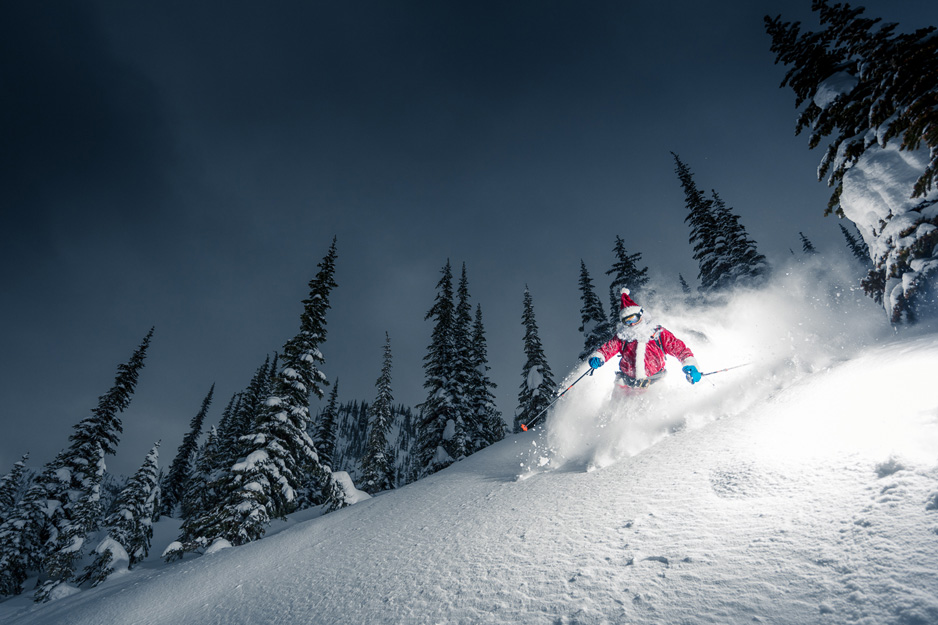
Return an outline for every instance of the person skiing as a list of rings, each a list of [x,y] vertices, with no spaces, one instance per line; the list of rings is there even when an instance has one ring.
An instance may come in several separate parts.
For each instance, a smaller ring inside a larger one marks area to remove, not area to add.
[[[670,355],[680,360],[687,381],[692,384],[699,382],[702,376],[698,369],[698,363],[691,350],[670,331],[659,325],[654,325],[644,318],[644,310],[631,298],[629,289],[622,287],[619,321],[616,327],[616,335],[588,357],[589,366],[596,370],[615,354],[621,354],[619,369],[616,373],[616,386],[623,395],[633,395],[643,393],[647,387],[663,378],[666,373],[666,355]]]

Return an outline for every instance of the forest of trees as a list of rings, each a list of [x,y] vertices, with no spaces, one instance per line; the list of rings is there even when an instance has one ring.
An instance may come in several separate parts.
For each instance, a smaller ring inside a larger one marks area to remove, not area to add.
[[[117,570],[134,568],[150,552],[153,525],[161,515],[181,520],[179,537],[162,554],[168,561],[261,539],[272,521],[314,506],[324,513],[349,505],[354,495],[338,474],[347,473],[356,488],[372,495],[400,487],[443,469],[517,431],[551,404],[558,390],[535,316],[535,299],[526,285],[521,293],[519,345],[524,357],[516,408],[510,423],[498,409],[489,364],[482,306],[471,302],[467,267],[463,265],[457,282],[449,259],[443,264],[428,313],[429,341],[423,361],[425,400],[413,407],[394,403],[393,352],[389,334],[374,359],[378,374],[373,397],[340,401],[339,380],[328,380],[321,368],[338,252],[335,239],[308,285],[296,334],[264,358],[245,387],[229,398],[216,422],[209,426],[216,388],[212,383],[164,474],[159,467],[159,441],[155,443],[134,476],[119,480],[107,472],[106,457],[116,453],[122,430],[121,415],[130,404],[154,331],[150,330],[126,363],[119,365],[114,384],[73,428],[67,447],[39,470],[29,470],[25,454],[0,481],[0,597],[21,594],[27,579],[36,577],[35,600],[42,603],[60,595],[66,586],[97,585]],[[933,278],[938,272],[938,218],[932,209],[935,165],[938,161],[938,46],[931,27],[905,36],[862,16],[862,10],[815,0],[825,30],[802,34],[799,25],[765,18],[777,61],[793,67],[784,78],[803,107],[796,130],[810,129],[812,147],[832,137],[820,169],[834,189],[827,211],[843,214],[842,198],[851,166],[868,153],[898,140],[904,150],[931,148],[931,159],[916,183],[902,232],[891,231],[886,220],[871,230],[865,222],[848,229],[839,223],[849,253],[870,270],[862,285],[879,302],[890,302],[890,317],[914,320],[923,301],[934,297]],[[736,214],[716,191],[702,192],[689,165],[672,151],[677,182],[684,194],[689,251],[698,268],[695,287],[679,274],[676,281],[689,301],[763,284],[772,270]],[[599,290],[582,258],[579,267],[581,359],[608,340],[615,330],[621,287],[628,287],[637,298],[654,294],[642,254],[617,235],[612,243],[607,282]],[[835,73],[851,77],[851,87],[822,102],[817,96]],[[804,257],[818,253],[807,236],[798,232]],[[316,415],[310,415],[310,398],[326,402]],[[890,295],[898,279],[902,297]]]

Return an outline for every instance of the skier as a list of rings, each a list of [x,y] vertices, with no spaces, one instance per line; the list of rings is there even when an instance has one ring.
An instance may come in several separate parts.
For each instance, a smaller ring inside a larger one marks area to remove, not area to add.
[[[621,303],[616,335],[590,356],[588,362],[591,369],[597,369],[616,354],[621,354],[619,369],[616,373],[616,385],[621,394],[627,396],[643,393],[650,385],[664,377],[667,354],[679,359],[687,381],[693,385],[701,379],[696,360],[691,350],[668,330],[658,324],[653,326],[644,317],[644,309],[631,299],[629,289],[623,288],[621,292]]]

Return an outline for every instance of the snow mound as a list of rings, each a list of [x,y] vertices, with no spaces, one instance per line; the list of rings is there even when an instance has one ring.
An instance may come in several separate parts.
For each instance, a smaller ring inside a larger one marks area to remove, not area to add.
[[[332,473],[333,477],[345,493],[345,500],[349,505],[364,501],[372,497],[367,492],[357,489],[347,471],[337,471]]]

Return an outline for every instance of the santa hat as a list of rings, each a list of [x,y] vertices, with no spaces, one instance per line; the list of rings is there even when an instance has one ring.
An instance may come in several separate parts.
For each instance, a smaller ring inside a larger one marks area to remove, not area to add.
[[[637,313],[642,314],[643,310],[630,296],[630,290],[626,288],[621,288],[621,303],[619,317],[620,319],[624,319],[629,316]]]

